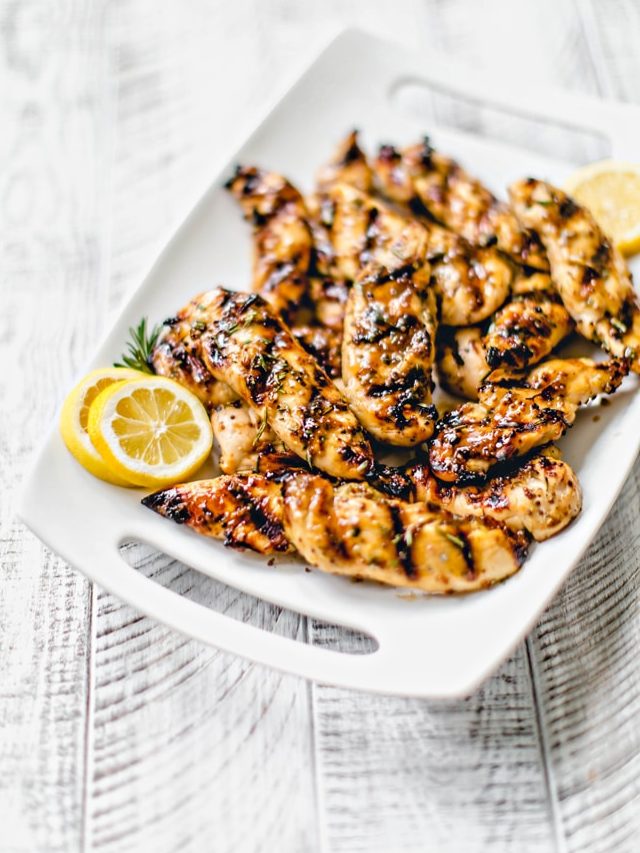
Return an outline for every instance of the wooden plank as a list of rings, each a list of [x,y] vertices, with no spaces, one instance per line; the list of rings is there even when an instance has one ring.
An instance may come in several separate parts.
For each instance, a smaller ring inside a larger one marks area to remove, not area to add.
[[[261,668],[193,642],[147,618],[101,591],[96,612],[95,705],[92,782],[88,821],[91,844],[99,850],[182,850],[251,851],[276,849],[315,850],[317,837],[308,689],[306,682]],[[114,198],[113,262],[114,301],[135,283],[209,180],[229,145],[228,130],[243,121],[248,122],[257,105],[250,98],[267,96],[272,81],[260,78],[259,68],[236,50],[243,23],[239,11],[230,7],[223,20],[239,34],[232,43],[207,4],[166,7],[162,16],[153,2],[118,2],[108,25],[117,76],[117,135]],[[305,639],[305,621],[218,584],[160,556],[142,556],[142,568],[179,593],[262,627]],[[243,50],[251,52],[250,33],[257,42],[258,31],[248,26]],[[237,76],[238,86],[228,87],[230,71]]]
[[[544,713],[544,724],[566,849],[582,853],[588,851],[635,850],[640,836],[640,729],[640,682],[636,651],[640,642],[640,572],[638,519],[640,511],[640,469],[637,465],[604,530],[577,571],[570,578],[561,596],[545,614],[532,638],[537,690]]]
[[[635,653],[640,639],[640,609],[638,545],[639,489],[640,467],[636,467],[600,536],[556,602],[545,615],[532,638],[533,657],[561,823],[567,851],[636,851],[640,834],[640,674]],[[640,11],[636,4],[616,2],[608,4],[580,3],[578,7],[598,89],[602,95],[636,101],[640,98],[632,82],[640,71],[637,42],[640,31]]]
[[[314,755],[308,684],[223,655],[176,635],[101,592],[96,613],[95,714],[89,838],[97,849],[201,849],[215,839],[215,850],[317,849],[320,832],[316,822]],[[117,76],[117,139],[114,183],[113,300],[132,286],[213,173],[230,146],[230,134],[239,139],[262,102],[308,61],[308,53],[326,41],[336,24],[317,10],[318,24],[304,53],[300,53],[301,24],[277,26],[287,16],[297,17],[297,8],[284,3],[267,22],[261,5],[252,3],[252,14],[226,6],[224,29],[207,6],[193,4],[158,15],[153,2],[118,2],[109,23]],[[183,592],[190,588],[200,601],[294,636],[305,622],[209,581],[194,582],[197,575],[160,559],[156,567],[166,582]],[[353,15],[354,4],[345,4],[346,15]]]
[[[196,643],[145,617],[105,593],[99,593],[96,614],[95,705],[92,799],[89,819],[91,844],[95,850],[147,850],[162,851],[213,849],[217,851],[315,850],[317,839],[307,685],[303,680],[283,675]],[[261,628],[304,640],[305,620],[219,584],[147,548],[136,546],[129,551],[130,562],[146,574],[179,594]]]
[[[470,701],[445,705],[368,697],[318,686],[310,696],[305,683],[254,667],[183,639],[101,592],[94,621],[97,634],[87,839],[105,850],[148,849],[453,850],[550,849],[631,850],[637,831],[637,676],[628,650],[637,640],[636,599],[628,596],[638,567],[623,560],[624,550],[638,546],[630,532],[637,516],[637,484],[634,480],[628,504],[540,626],[528,650],[523,649]],[[84,358],[107,312],[137,280],[228,150],[272,91],[286,82],[338,25],[357,23],[415,47],[436,46],[480,64],[539,80],[584,88],[633,95],[637,14],[631,3],[614,2],[617,17],[598,11],[596,30],[566,2],[523,5],[407,2],[393,4],[257,2],[165,4],[161,15],[152,0],[119,0],[109,5],[103,27],[101,4],[69,2],[61,12],[44,12],[34,3],[0,5],[16,98],[3,125],[12,129],[10,186],[2,186],[2,265],[23,289],[10,295],[0,334],[9,368],[0,384],[9,411],[21,413],[20,429],[0,432],[2,483],[15,481],[41,422],[52,419],[54,397]],[[3,564],[9,567],[0,598],[0,748],[4,777],[0,782],[0,810],[9,814],[12,849],[77,849],[81,835],[84,700],[87,686],[86,620],[89,603],[87,583],[46,554],[10,520],[9,489],[0,498]],[[304,635],[304,623],[156,558],[141,567],[180,592],[292,636]],[[495,127],[499,117],[441,100],[437,108],[474,128]],[[308,628],[311,641],[356,649],[359,640],[314,624]],[[105,208],[114,210],[112,287],[105,288]],[[26,366],[30,395],[9,380]],[[115,111],[105,74],[110,67],[118,93]],[[614,580],[603,588],[601,569],[612,561]],[[116,130],[114,188],[110,189],[113,126]],[[614,78],[601,70],[598,37]],[[34,317],[27,333],[9,318]],[[534,666],[537,701],[530,691],[529,660]],[[29,347],[34,332],[50,349]],[[40,150],[48,151],[47,167],[41,167]],[[539,753],[551,760],[544,773]]]
[[[103,3],[71,0],[63,7],[27,1],[17,4],[1,2],[0,78],[4,86],[0,107],[3,165],[0,171],[0,277],[3,282],[3,309],[0,321],[0,393],[4,416],[0,421],[0,558],[2,565],[0,600],[0,809],[2,824],[0,846],[9,851],[68,851],[80,848],[82,823],[91,589],[86,580],[51,554],[14,518],[16,491],[32,452],[53,420],[57,405],[104,323],[106,239],[108,234],[108,168],[110,131],[105,110],[108,98],[101,33]]]
[[[640,35],[640,11],[634,0],[610,0],[605,4],[599,4],[589,0],[576,0],[577,9],[579,13],[585,40],[588,45],[599,94],[604,97],[637,103],[639,99],[636,83],[639,63],[637,46]]]
[[[327,838],[327,849],[341,853],[401,851],[472,851],[491,850],[548,851],[553,848],[552,820],[539,749],[536,716],[531,696],[526,655],[522,647],[478,693],[467,701],[439,702],[364,695],[316,684],[313,688],[321,814]],[[324,645],[327,630],[312,624],[311,641]],[[343,640],[340,647],[344,650],[358,646]]]
[[[455,0],[443,7],[439,4],[427,4],[431,14],[428,21],[434,47],[445,55],[455,55],[462,64],[491,71],[500,77],[508,67],[510,75],[522,85],[522,96],[525,101],[527,86],[559,86],[597,93],[597,81],[579,20],[570,4],[544,0],[535,4],[505,4],[498,0],[472,6],[462,0]],[[608,141],[599,135],[526,118],[515,113],[502,111],[490,105],[491,95],[489,91],[486,104],[434,92],[425,104],[425,122],[432,115],[441,123],[553,157],[583,163],[609,155]],[[555,25],[550,29],[547,23],[552,17]],[[525,57],[535,57],[535,61],[524,61]]]
[[[606,613],[614,606],[614,623],[621,624],[625,585],[621,577],[637,571],[635,564],[620,567],[611,546],[624,527],[611,521],[600,547],[600,561],[588,558],[528,643],[481,692],[464,703],[434,704],[360,697],[322,686],[314,688],[319,772],[330,850],[432,850],[632,850],[631,839],[637,836],[637,713],[626,715],[623,706],[628,681],[637,669],[627,652],[634,644],[636,628],[626,627],[623,648],[619,650]],[[559,83],[597,93],[600,77],[581,21],[570,4],[546,3],[512,6],[494,2],[475,4],[452,2],[426,5],[431,44],[451,55],[461,54],[466,62],[504,73],[505,67],[525,83]],[[579,140],[558,128],[529,140],[527,123],[460,99],[439,94],[422,100],[424,115],[469,131],[509,138],[512,142],[555,150],[560,143],[565,157],[584,160],[603,155],[591,140]],[[594,594],[602,558],[616,563],[617,581],[599,600]],[[582,671],[583,649],[592,649],[594,631],[611,650],[604,661],[594,652],[595,673]],[[610,750],[607,743],[622,724],[625,737],[617,750]],[[613,689],[618,713],[608,717],[607,695]],[[616,660],[618,679],[605,675]],[[603,727],[611,733],[609,739],[599,740]],[[600,772],[606,793],[598,794]],[[628,766],[621,757],[631,747]],[[632,508],[626,522],[631,531]],[[568,615],[567,600],[574,602]]]

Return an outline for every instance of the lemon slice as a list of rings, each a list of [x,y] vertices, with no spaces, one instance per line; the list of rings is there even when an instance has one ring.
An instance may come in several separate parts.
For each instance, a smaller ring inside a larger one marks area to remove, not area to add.
[[[113,474],[138,486],[159,487],[173,484],[187,478],[201,466],[212,449],[213,438],[211,424],[203,405],[193,394],[174,381],[164,377],[143,376],[139,378],[113,384],[100,393],[90,408],[88,426],[90,438]]]
[[[130,483],[111,472],[92,442],[88,433],[88,423],[89,409],[93,401],[103,390],[114,383],[127,379],[134,379],[141,376],[140,372],[127,368],[112,368],[96,369],[82,379],[67,396],[62,408],[60,420],[60,429],[63,440],[68,449],[81,465],[96,477],[118,485],[130,485]]]
[[[610,160],[603,160],[589,165],[574,172],[564,186],[566,191],[578,202],[588,208],[607,235],[612,238],[619,250],[627,255],[640,251],[640,165]]]

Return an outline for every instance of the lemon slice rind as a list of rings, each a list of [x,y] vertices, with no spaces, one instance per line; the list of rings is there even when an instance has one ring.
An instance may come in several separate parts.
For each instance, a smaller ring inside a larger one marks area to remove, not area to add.
[[[77,383],[64,400],[60,414],[59,423],[61,436],[68,450],[85,469],[98,478],[115,485],[131,485],[131,483],[111,471],[91,440],[87,428],[89,408],[94,399],[111,384],[127,379],[134,379],[141,376],[140,372],[129,368],[118,368],[112,367],[93,370]]]
[[[148,487],[163,487],[188,479],[203,463],[211,451],[213,439],[211,424],[203,405],[192,393],[176,382],[165,377],[150,376],[111,385],[98,395],[89,412],[89,435],[111,472],[134,485]],[[163,452],[173,457],[168,461],[164,458]]]

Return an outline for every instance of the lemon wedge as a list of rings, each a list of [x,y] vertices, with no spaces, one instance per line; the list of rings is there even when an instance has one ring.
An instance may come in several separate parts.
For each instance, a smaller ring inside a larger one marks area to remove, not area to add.
[[[640,165],[610,160],[604,160],[581,168],[571,175],[564,188],[576,201],[589,209],[606,234],[612,238],[618,249],[626,255],[634,254],[640,250]]]
[[[116,383],[108,387],[97,396],[89,411],[88,429],[91,440],[112,473],[134,485],[150,487],[160,487],[174,484],[187,478],[201,466],[211,451],[213,438],[210,420],[202,403],[190,392],[173,380],[163,377],[138,375],[141,377]]]
[[[108,482],[118,485],[131,485],[128,481],[117,476],[110,470],[93,444],[88,433],[88,418],[91,404],[102,391],[114,383],[122,380],[139,378],[142,374],[134,369],[113,367],[94,370],[82,379],[67,396],[63,405],[60,418],[60,431],[65,445],[82,466],[95,476]]]

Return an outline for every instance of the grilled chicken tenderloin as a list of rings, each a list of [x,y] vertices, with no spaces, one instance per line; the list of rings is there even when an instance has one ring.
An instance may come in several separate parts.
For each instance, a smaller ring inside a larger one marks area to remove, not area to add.
[[[494,477],[482,485],[465,487],[440,482],[431,472],[426,464],[416,463],[407,470],[415,486],[417,499],[460,516],[475,516],[499,521],[511,529],[527,531],[536,541],[543,541],[559,533],[579,514],[582,504],[582,493],[577,476],[570,466],[560,458],[559,451],[553,447],[548,447],[536,453],[507,475]]]
[[[433,291],[409,266],[393,273],[372,265],[365,268],[352,287],[347,303],[342,350],[342,376],[345,394],[353,411],[369,433],[382,442],[402,446],[414,446],[426,440],[432,434],[437,414],[431,396],[434,385],[432,377],[436,326],[436,307]]]
[[[182,484],[151,494],[142,500],[143,505],[178,524],[183,524],[202,535],[221,540],[229,547],[250,549],[261,554],[285,553],[294,550],[284,532],[283,521],[284,509],[280,485],[276,479],[261,474],[246,473],[231,475],[223,475],[216,478]]]
[[[373,450],[359,423],[342,395],[314,358],[302,348],[283,321],[258,294],[237,293],[218,288],[207,293],[208,313],[207,329],[202,338],[202,359],[213,375],[230,386],[271,428],[285,446],[313,466],[335,477],[359,480],[365,479],[374,467]]]
[[[388,145],[381,148],[373,166],[376,177],[384,193],[395,201],[410,205],[414,210],[426,212],[437,221],[461,236],[474,246],[485,247],[494,246],[517,263],[545,271],[549,269],[549,263],[537,234],[522,226],[511,208],[499,200],[477,179],[469,174],[455,161],[434,150],[426,137],[423,142],[400,150]]]
[[[429,459],[432,471],[441,480],[465,485],[484,481],[495,466],[512,461],[538,447],[558,439],[575,420],[578,407],[600,394],[611,394],[617,389],[628,371],[628,362],[617,358],[598,364],[587,358],[553,359],[538,365],[529,371],[499,369],[492,372],[479,388],[479,403],[466,403],[447,413],[438,423],[429,447]]]
[[[443,512],[430,511],[424,504],[388,499],[365,483],[332,484],[327,478],[302,471],[276,477],[253,474],[239,474],[176,486],[145,497],[143,504],[161,515],[234,547],[249,548],[265,555],[289,551],[293,545],[306,560],[323,571],[438,594],[479,590],[502,580],[518,571],[526,553],[528,538],[497,523],[474,518],[460,519]]]
[[[632,360],[631,368],[640,374],[640,303],[634,289],[630,272],[621,254],[604,234],[589,211],[577,204],[561,190],[545,182],[531,178],[515,182],[509,189],[510,200],[521,222],[537,230],[548,254],[553,279],[565,307],[575,322],[577,329],[584,337],[601,345],[605,350],[618,357],[629,356]]]
[[[479,327],[454,328],[440,327],[438,344],[438,370],[443,385],[451,392],[470,399],[477,399],[478,387],[491,370],[503,366],[523,368],[537,363],[550,354],[573,331],[574,323],[545,273],[537,273],[535,290],[517,293],[494,314],[487,331],[483,333]],[[543,277],[548,284],[545,290],[540,283]]]
[[[499,524],[474,518],[461,519],[442,512],[432,512],[423,504],[388,499],[367,484],[353,483],[335,486],[323,477],[302,473],[283,480],[285,532],[290,541],[309,562],[324,571],[437,594],[472,591],[487,587],[515,573],[524,559],[528,542],[525,535],[510,532]]]
[[[239,203],[246,219],[253,225],[254,255],[253,290],[261,294],[277,312],[288,318],[295,315],[308,289],[308,280],[313,242],[303,198],[296,188],[281,175],[253,167],[239,167],[226,186]]]

